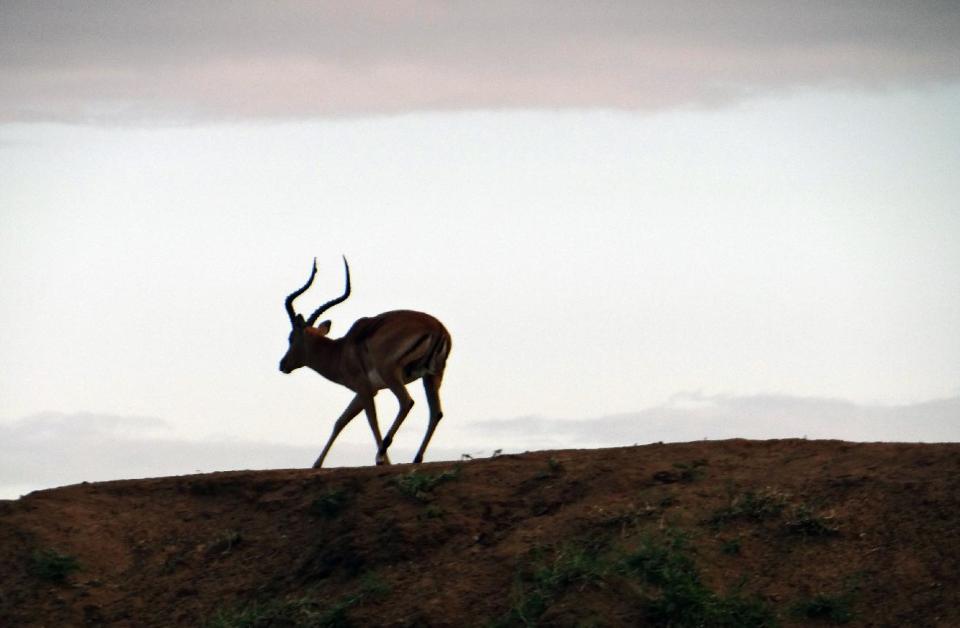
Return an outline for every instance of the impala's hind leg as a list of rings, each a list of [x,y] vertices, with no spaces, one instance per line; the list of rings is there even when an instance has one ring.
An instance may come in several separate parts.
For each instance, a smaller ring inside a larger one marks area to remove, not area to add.
[[[439,390],[442,379],[442,374],[428,374],[423,376],[423,383],[430,412],[428,428],[421,446],[414,459],[413,463],[421,463],[427,447],[438,424],[443,415],[439,394]]]

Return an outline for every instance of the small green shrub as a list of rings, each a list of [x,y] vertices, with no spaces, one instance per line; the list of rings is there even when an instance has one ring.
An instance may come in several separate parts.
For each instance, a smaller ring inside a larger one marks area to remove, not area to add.
[[[658,503],[659,508],[667,508],[676,505],[678,501],[675,495],[667,495],[662,497]]]
[[[704,459],[699,459],[686,463],[674,463],[673,467],[679,470],[678,480],[683,483],[689,483],[701,479],[705,473],[703,467],[709,463]]]
[[[649,596],[643,605],[648,619],[653,625],[674,627],[763,628],[775,626],[775,617],[768,605],[758,598],[743,596],[739,590],[726,595],[719,595],[708,589],[701,581],[698,568],[688,552],[687,539],[683,534],[673,533],[663,539],[645,538],[640,547],[623,561],[624,569],[660,589],[659,595]]]
[[[62,554],[53,549],[35,550],[31,556],[30,571],[34,576],[43,580],[56,583],[64,583],[70,574],[80,569],[80,564],[73,556]]]
[[[229,554],[235,547],[241,543],[242,537],[239,531],[235,530],[226,530],[215,538],[208,546],[207,553],[211,555],[216,554]]]
[[[741,551],[741,540],[737,538],[722,541],[721,548],[722,553],[726,555],[739,555]]]
[[[852,596],[849,592],[838,595],[828,595],[820,593],[809,599],[801,601],[794,605],[793,610],[795,615],[808,619],[823,620],[836,624],[843,624],[848,623],[853,619],[852,602]]]
[[[824,537],[839,535],[839,528],[830,524],[831,517],[816,515],[807,505],[801,505],[796,508],[789,520],[784,523],[789,532],[804,537]]]
[[[628,555],[623,561],[623,567],[630,573],[643,579],[651,584],[660,585],[683,578],[698,579],[694,562],[686,551],[687,545],[687,537],[680,533],[671,533],[666,539],[660,540],[648,535],[643,539],[639,548]]]
[[[447,513],[440,507],[434,504],[430,504],[423,510],[421,518],[426,519],[430,519],[443,518]]]
[[[429,474],[414,470],[406,474],[394,478],[393,482],[402,493],[421,501],[429,501],[432,497],[431,493],[438,485],[459,478],[460,469],[459,465],[437,474]]]
[[[549,457],[546,468],[540,471],[536,474],[535,479],[539,480],[543,480],[555,477],[563,471],[563,464],[555,458]]]
[[[337,488],[329,491],[317,498],[310,504],[309,511],[312,514],[321,518],[330,519],[336,518],[345,508],[349,502],[351,497],[347,490],[343,488]]]
[[[310,625],[319,613],[314,604],[305,598],[296,600],[278,601],[272,601],[263,603],[253,602],[239,609],[227,611],[221,610],[207,624],[207,628],[266,628],[274,626],[289,626],[296,627]]]
[[[770,607],[760,599],[743,595],[739,589],[725,595],[716,594],[703,584],[686,536],[678,531],[662,535],[644,537],[637,548],[626,553],[598,542],[566,544],[549,554],[542,550],[532,553],[530,563],[520,569],[514,585],[511,609],[491,626],[536,626],[550,607],[564,595],[574,595],[586,589],[632,592],[649,625],[666,627],[767,628],[775,626],[775,617]]]
[[[332,605],[325,608],[315,600],[305,597],[289,600],[260,603],[255,602],[238,609],[230,611],[219,611],[213,619],[207,623],[207,628],[347,628],[354,625],[347,614],[349,610],[370,598],[386,594],[389,589],[385,584],[374,576],[370,575],[364,578],[360,589],[357,593],[343,597]]]
[[[495,626],[536,625],[553,600],[567,588],[573,586],[581,587],[590,584],[600,584],[612,567],[596,547],[578,543],[571,543],[556,549],[551,554],[541,547],[531,552],[531,563],[519,571],[512,592],[512,605],[508,613],[490,625]]]
[[[737,520],[745,520],[757,522],[777,517],[782,513],[787,504],[787,495],[769,488],[758,492],[748,491],[739,496],[733,498],[729,506],[715,511],[708,521],[715,528]]]
[[[207,624],[207,628],[272,628],[280,626],[287,628],[346,628],[352,625],[347,615],[347,611],[355,602],[349,599],[339,601],[327,609],[322,609],[318,603],[305,597],[298,599],[249,604],[240,609],[231,611],[221,611]]]

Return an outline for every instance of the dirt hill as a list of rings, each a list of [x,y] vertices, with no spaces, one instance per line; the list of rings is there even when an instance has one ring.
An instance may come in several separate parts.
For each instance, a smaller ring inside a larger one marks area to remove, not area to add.
[[[594,450],[549,451],[457,462],[325,470],[247,471],[78,485],[33,493],[17,501],[0,501],[0,625],[7,626],[753,626],[846,625],[861,626],[960,626],[960,445],[874,444],[798,440],[762,441],[732,440]]]

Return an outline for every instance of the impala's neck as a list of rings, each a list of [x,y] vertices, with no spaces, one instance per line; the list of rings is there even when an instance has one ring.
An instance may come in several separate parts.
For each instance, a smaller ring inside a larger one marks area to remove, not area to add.
[[[305,339],[307,356],[306,365],[314,370],[327,379],[339,384],[343,384],[341,362],[342,346],[339,340],[333,340],[319,333],[313,333],[308,329]]]

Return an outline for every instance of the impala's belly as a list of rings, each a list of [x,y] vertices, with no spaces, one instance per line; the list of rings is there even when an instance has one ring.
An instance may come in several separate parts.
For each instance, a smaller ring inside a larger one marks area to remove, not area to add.
[[[374,387],[378,389],[385,388],[386,384],[380,374],[375,368],[372,368],[367,371],[367,376],[370,382]]]
[[[421,366],[409,368],[405,373],[405,383],[409,383],[414,381],[420,378],[429,373],[428,369]]]

